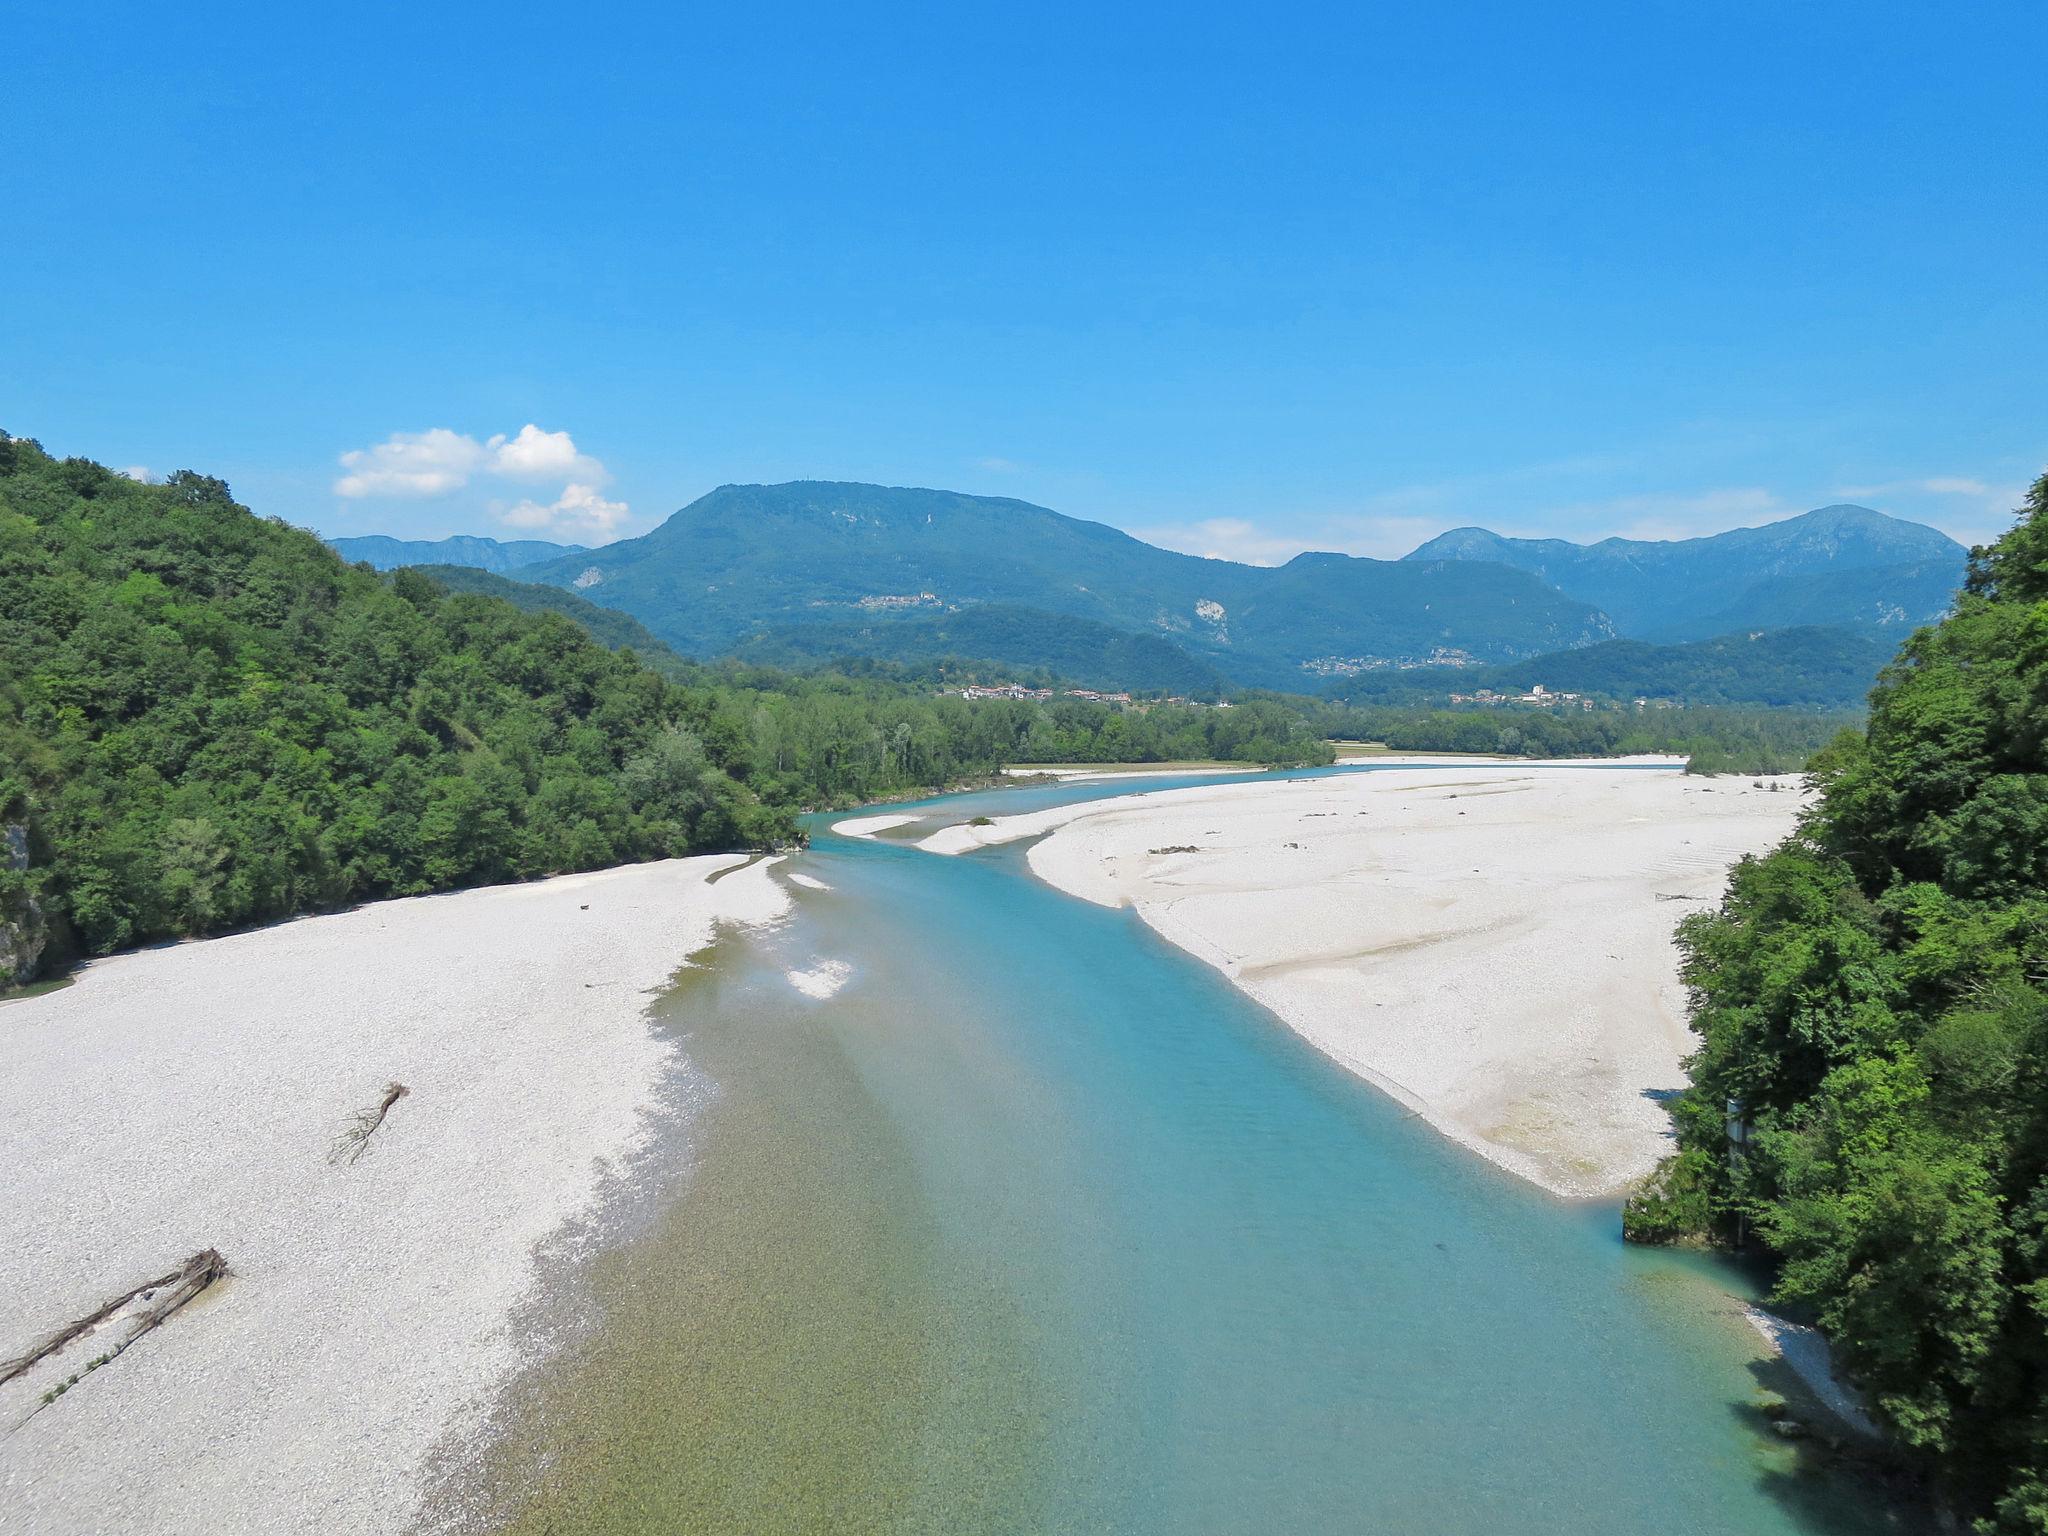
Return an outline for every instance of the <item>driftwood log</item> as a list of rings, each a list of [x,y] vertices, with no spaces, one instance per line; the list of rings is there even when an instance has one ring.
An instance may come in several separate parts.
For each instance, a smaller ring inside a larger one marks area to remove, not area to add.
[[[403,1083],[393,1082],[388,1084],[379,1102],[352,1115],[347,1125],[336,1139],[330,1154],[330,1161],[351,1164],[358,1161],[367,1149],[370,1139],[383,1123],[391,1108],[410,1091]]]
[[[52,1403],[84,1374],[106,1365],[229,1272],[220,1252],[209,1248],[191,1256],[177,1268],[109,1300],[89,1314],[52,1333],[23,1356],[0,1363],[0,1384],[17,1379],[141,1299],[146,1305],[129,1315],[126,1334],[89,1364],[48,1393],[28,1417]]]

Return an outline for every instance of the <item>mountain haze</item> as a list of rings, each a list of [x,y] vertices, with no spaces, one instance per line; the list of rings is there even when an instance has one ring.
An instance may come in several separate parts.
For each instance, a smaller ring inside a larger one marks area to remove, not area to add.
[[[1498,564],[1524,571],[1604,611],[1625,637],[1662,641],[1701,639],[1740,629],[1829,625],[1902,634],[1945,613],[1962,578],[1967,550],[1935,529],[1842,503],[1766,525],[1675,542],[1611,538],[1587,546],[1558,539],[1508,538],[1474,526],[1440,534],[1403,558],[1410,562],[1460,561]]]
[[[460,535],[433,541],[401,540],[380,534],[332,539],[325,541],[351,563],[366,563],[379,570],[425,565],[463,567],[502,573],[545,560],[583,551],[585,547],[540,540],[500,541],[489,537]]]
[[[1120,531],[1015,500],[932,490],[825,482],[723,487],[693,502],[648,535],[523,569],[520,579],[573,587],[593,601],[631,613],[678,650],[709,656],[815,624],[856,630],[861,654],[891,656],[891,620],[929,618],[986,603],[1036,610],[1171,642],[1241,683],[1294,687],[1334,671],[1455,652],[1481,660],[1503,660],[1610,639],[1615,630],[1592,604],[1564,596],[1525,572],[1487,564],[1387,562],[1311,553],[1273,570],[1156,549]]]

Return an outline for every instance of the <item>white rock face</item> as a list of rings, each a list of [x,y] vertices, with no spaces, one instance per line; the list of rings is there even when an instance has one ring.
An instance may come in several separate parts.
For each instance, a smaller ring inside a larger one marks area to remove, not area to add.
[[[21,984],[32,978],[48,939],[48,929],[40,909],[33,899],[22,898],[11,910],[0,909],[0,987]],[[23,871],[29,864],[27,830],[24,824],[8,824],[0,828],[0,868]]]
[[[604,580],[604,575],[597,567],[593,566],[588,568],[575,579],[572,584],[577,590],[584,590],[599,584]]]
[[[1195,608],[1197,618],[1207,623],[1220,626],[1227,621],[1227,611],[1223,605],[1211,599],[1198,599]]]

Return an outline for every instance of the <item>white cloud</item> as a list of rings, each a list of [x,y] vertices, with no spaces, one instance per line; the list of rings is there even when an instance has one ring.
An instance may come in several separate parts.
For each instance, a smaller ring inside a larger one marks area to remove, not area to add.
[[[1561,537],[1584,543],[1611,536],[1653,540],[1688,538],[1778,520],[1804,510],[1759,487],[1722,488],[1686,495],[1638,495],[1505,513],[1475,509],[1448,486],[1413,485],[1359,497],[1351,508],[1274,516],[1260,524],[1232,516],[1131,529],[1135,537],[1182,552],[1258,565],[1278,565],[1309,549],[1377,559],[1397,559],[1452,527],[1476,524],[1513,537]]]
[[[1997,487],[1978,478],[1965,476],[1930,476],[1925,478],[1899,480],[1867,485],[1840,487],[1835,494],[1854,499],[1883,499],[1906,494],[1922,494],[1979,498],[2016,496],[2012,488]]]
[[[998,474],[1008,475],[1020,473],[1025,466],[1014,460],[998,456],[980,457],[974,461],[976,467],[985,471]]]
[[[1260,566],[1278,566],[1306,551],[1332,552],[1378,559],[1398,558],[1448,526],[1438,519],[1404,514],[1330,514],[1307,520],[1308,532],[1268,528],[1242,518],[1218,517],[1182,524],[1134,528],[1133,536],[1158,546],[1204,557]]]
[[[493,514],[500,523],[512,528],[572,535],[591,536],[610,534],[630,516],[630,509],[625,502],[608,500],[601,496],[595,486],[571,482],[554,503],[545,505],[528,498],[508,507],[494,507]]]
[[[1989,542],[2007,530],[2026,495],[2026,487],[2018,483],[2002,483],[1968,475],[1931,475],[1865,485],[1839,487],[1835,494],[1846,499],[1868,502],[1882,510],[1934,525],[1966,544]]]
[[[134,481],[145,484],[156,483],[156,477],[154,473],[149,467],[140,465],[131,465],[120,470],[120,474]]]
[[[605,477],[602,464],[579,453],[568,431],[548,432],[529,422],[514,437],[494,436],[485,446],[491,451],[490,472],[510,478],[539,480],[576,477],[586,481],[601,482]]]
[[[346,473],[335,481],[333,491],[344,498],[385,497],[422,498],[444,495],[463,488],[479,473],[513,480],[572,480],[588,485],[602,485],[610,479],[601,462],[579,452],[569,432],[548,432],[529,422],[514,437],[499,433],[484,441],[440,426],[421,432],[395,432],[381,443],[340,454],[339,463]]]
[[[1302,549],[1299,541],[1269,532],[1241,518],[1211,518],[1185,524],[1133,529],[1133,536],[1157,546],[1199,556],[1254,565],[1279,565]]]
[[[488,449],[474,438],[439,427],[416,433],[395,432],[382,443],[340,454],[339,462],[346,473],[333,484],[334,493],[346,498],[381,496],[417,498],[444,494],[463,487],[488,456]]]

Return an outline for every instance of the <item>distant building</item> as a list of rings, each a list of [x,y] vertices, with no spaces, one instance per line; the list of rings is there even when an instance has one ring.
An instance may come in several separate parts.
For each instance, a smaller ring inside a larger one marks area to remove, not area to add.
[[[1000,684],[988,686],[971,685],[959,690],[959,696],[965,699],[1001,699],[1046,701],[1054,696],[1052,689],[1031,689],[1017,684]]]
[[[1584,711],[1594,709],[1594,701],[1576,692],[1555,692],[1538,683],[1525,693],[1507,694],[1484,688],[1468,694],[1453,693],[1448,696],[1452,704],[1468,704],[1484,706],[1517,705],[1545,708],[1576,706]]]

